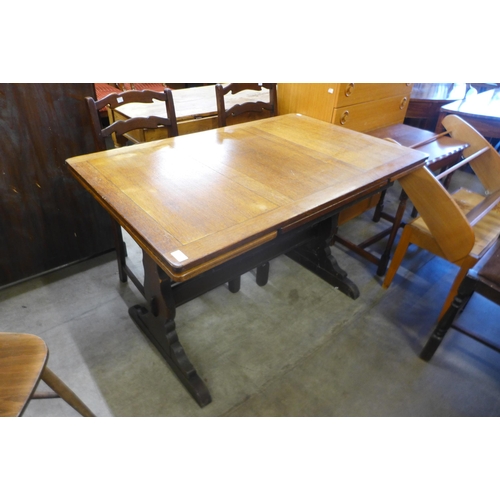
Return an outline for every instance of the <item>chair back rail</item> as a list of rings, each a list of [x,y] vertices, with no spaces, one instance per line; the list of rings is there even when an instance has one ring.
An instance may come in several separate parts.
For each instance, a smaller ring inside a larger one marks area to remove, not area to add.
[[[171,89],[165,88],[163,92],[158,92],[151,90],[130,90],[119,93],[111,94],[97,101],[91,97],[87,97],[86,100],[90,114],[95,138],[101,150],[106,149],[105,138],[115,133],[115,146],[124,141],[119,139],[126,133],[138,129],[153,129],[161,126],[169,128],[169,136],[178,136],[178,131],[177,122]],[[165,102],[167,117],[152,116],[142,117],[136,117],[124,120],[115,120],[115,116],[113,112],[117,107],[130,103],[151,103],[156,100]],[[106,108],[110,117],[110,125],[103,127],[100,119],[99,112],[102,108]]]
[[[470,161],[470,165],[477,176],[488,193],[492,193],[500,188],[500,155],[486,139],[473,127],[459,116],[455,115],[447,115],[443,120],[442,124],[453,138],[460,140],[469,144],[469,147],[465,149],[463,154],[466,159],[483,149],[487,149],[484,153],[477,157],[473,157]]]
[[[271,117],[278,115],[277,106],[277,85],[274,83],[231,83],[224,86],[221,84],[216,84],[215,88],[218,117],[218,127],[226,126],[227,122],[227,117],[233,117],[246,112],[261,112],[263,109],[269,111]],[[250,90],[259,91],[264,88],[269,90],[269,102],[257,101],[251,101],[241,104],[237,104],[226,110],[225,96],[230,93],[236,94],[245,90]]]

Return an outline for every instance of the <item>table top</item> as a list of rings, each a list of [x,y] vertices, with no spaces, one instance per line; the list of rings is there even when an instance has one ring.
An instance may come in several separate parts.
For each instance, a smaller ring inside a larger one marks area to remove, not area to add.
[[[427,156],[417,151],[305,116],[290,114],[67,159],[73,174],[120,223],[138,243],[174,281],[184,281],[275,238],[278,234],[327,214],[424,164]]]
[[[495,89],[480,93],[479,93],[446,105],[441,108],[442,111],[448,113],[456,113],[460,115],[491,119],[496,120],[500,120],[500,89]]]
[[[200,118],[208,117],[217,115],[217,107],[215,89],[215,85],[209,85],[207,86],[193,87],[184,89],[172,90],[173,97],[177,121],[185,121]],[[115,108],[118,112],[128,118],[143,116],[157,116],[166,117],[165,103],[160,101],[156,101],[152,103],[131,103]],[[225,96],[225,101],[228,108],[236,104],[241,104],[250,101],[269,101],[269,92],[266,88],[260,91],[248,90],[242,91],[234,95],[230,93]]]
[[[414,148],[428,155],[426,166],[432,169],[439,162],[447,157],[451,157],[463,151],[468,145],[468,144],[448,136],[439,137],[438,133],[403,124],[395,124],[393,125],[377,129],[368,133],[370,135],[384,139],[390,138],[407,147]]]

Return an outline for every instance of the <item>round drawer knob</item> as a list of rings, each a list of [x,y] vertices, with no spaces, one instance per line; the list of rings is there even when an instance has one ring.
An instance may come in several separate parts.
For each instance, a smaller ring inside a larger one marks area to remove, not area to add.
[[[348,97],[351,95],[354,89],[355,85],[354,83],[349,83],[346,88],[345,92],[345,96]]]
[[[405,97],[401,100],[400,107],[401,111],[405,106],[408,99],[409,98]]]
[[[340,119],[340,124],[343,125],[347,122],[349,115],[349,111],[345,110]]]

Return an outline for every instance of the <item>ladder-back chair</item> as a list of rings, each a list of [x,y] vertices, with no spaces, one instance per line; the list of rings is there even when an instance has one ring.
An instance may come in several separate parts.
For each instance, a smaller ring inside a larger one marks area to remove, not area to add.
[[[215,88],[216,96],[218,120],[218,127],[223,127],[227,125],[227,120],[246,113],[255,113],[258,118],[262,112],[266,112],[269,117],[277,115],[277,83],[230,83],[226,85],[216,84]],[[269,92],[269,102],[257,100],[238,103],[228,107],[229,101],[228,97],[244,91],[261,91],[266,88]],[[269,263],[267,262],[258,267],[256,271],[256,281],[259,286],[263,286],[267,283],[269,274]],[[230,281],[228,285],[230,290],[234,293],[238,291],[240,287],[240,276]]]
[[[150,90],[137,91],[133,90],[108,95],[102,99],[97,101],[90,97],[86,99],[92,122],[94,136],[99,150],[106,150],[106,139],[112,137],[115,146],[120,147],[126,145],[128,140],[127,133],[137,130],[146,129],[155,129],[159,127],[167,128],[169,137],[174,137],[178,135],[177,121],[172,93],[170,89],[165,88],[163,92],[157,92]],[[144,295],[144,287],[127,264],[126,259],[127,252],[120,224],[116,220],[112,219],[120,282],[127,282],[127,275]],[[152,103],[154,99],[165,102],[166,116],[154,116],[136,117],[125,119],[117,119],[115,113],[116,108],[131,103]],[[103,108],[107,108],[110,121],[109,125],[103,126],[99,118],[99,111]]]
[[[275,116],[278,114],[277,109],[277,84],[273,83],[231,83],[226,85],[218,84],[215,85],[218,119],[218,126],[223,127],[227,125],[227,119],[246,113],[261,113],[266,110],[269,116]],[[229,94],[234,95],[246,90],[255,91],[261,91],[266,88],[269,92],[269,101],[265,102],[259,100],[240,103],[227,107]]]

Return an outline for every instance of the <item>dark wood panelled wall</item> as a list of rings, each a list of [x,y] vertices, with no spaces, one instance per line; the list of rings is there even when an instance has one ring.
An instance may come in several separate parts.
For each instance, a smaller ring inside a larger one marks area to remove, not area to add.
[[[109,217],[97,203],[70,174],[65,164],[65,158],[96,151],[84,96],[94,95],[93,84],[10,84],[0,83],[0,287],[108,251],[113,247],[111,226]]]

